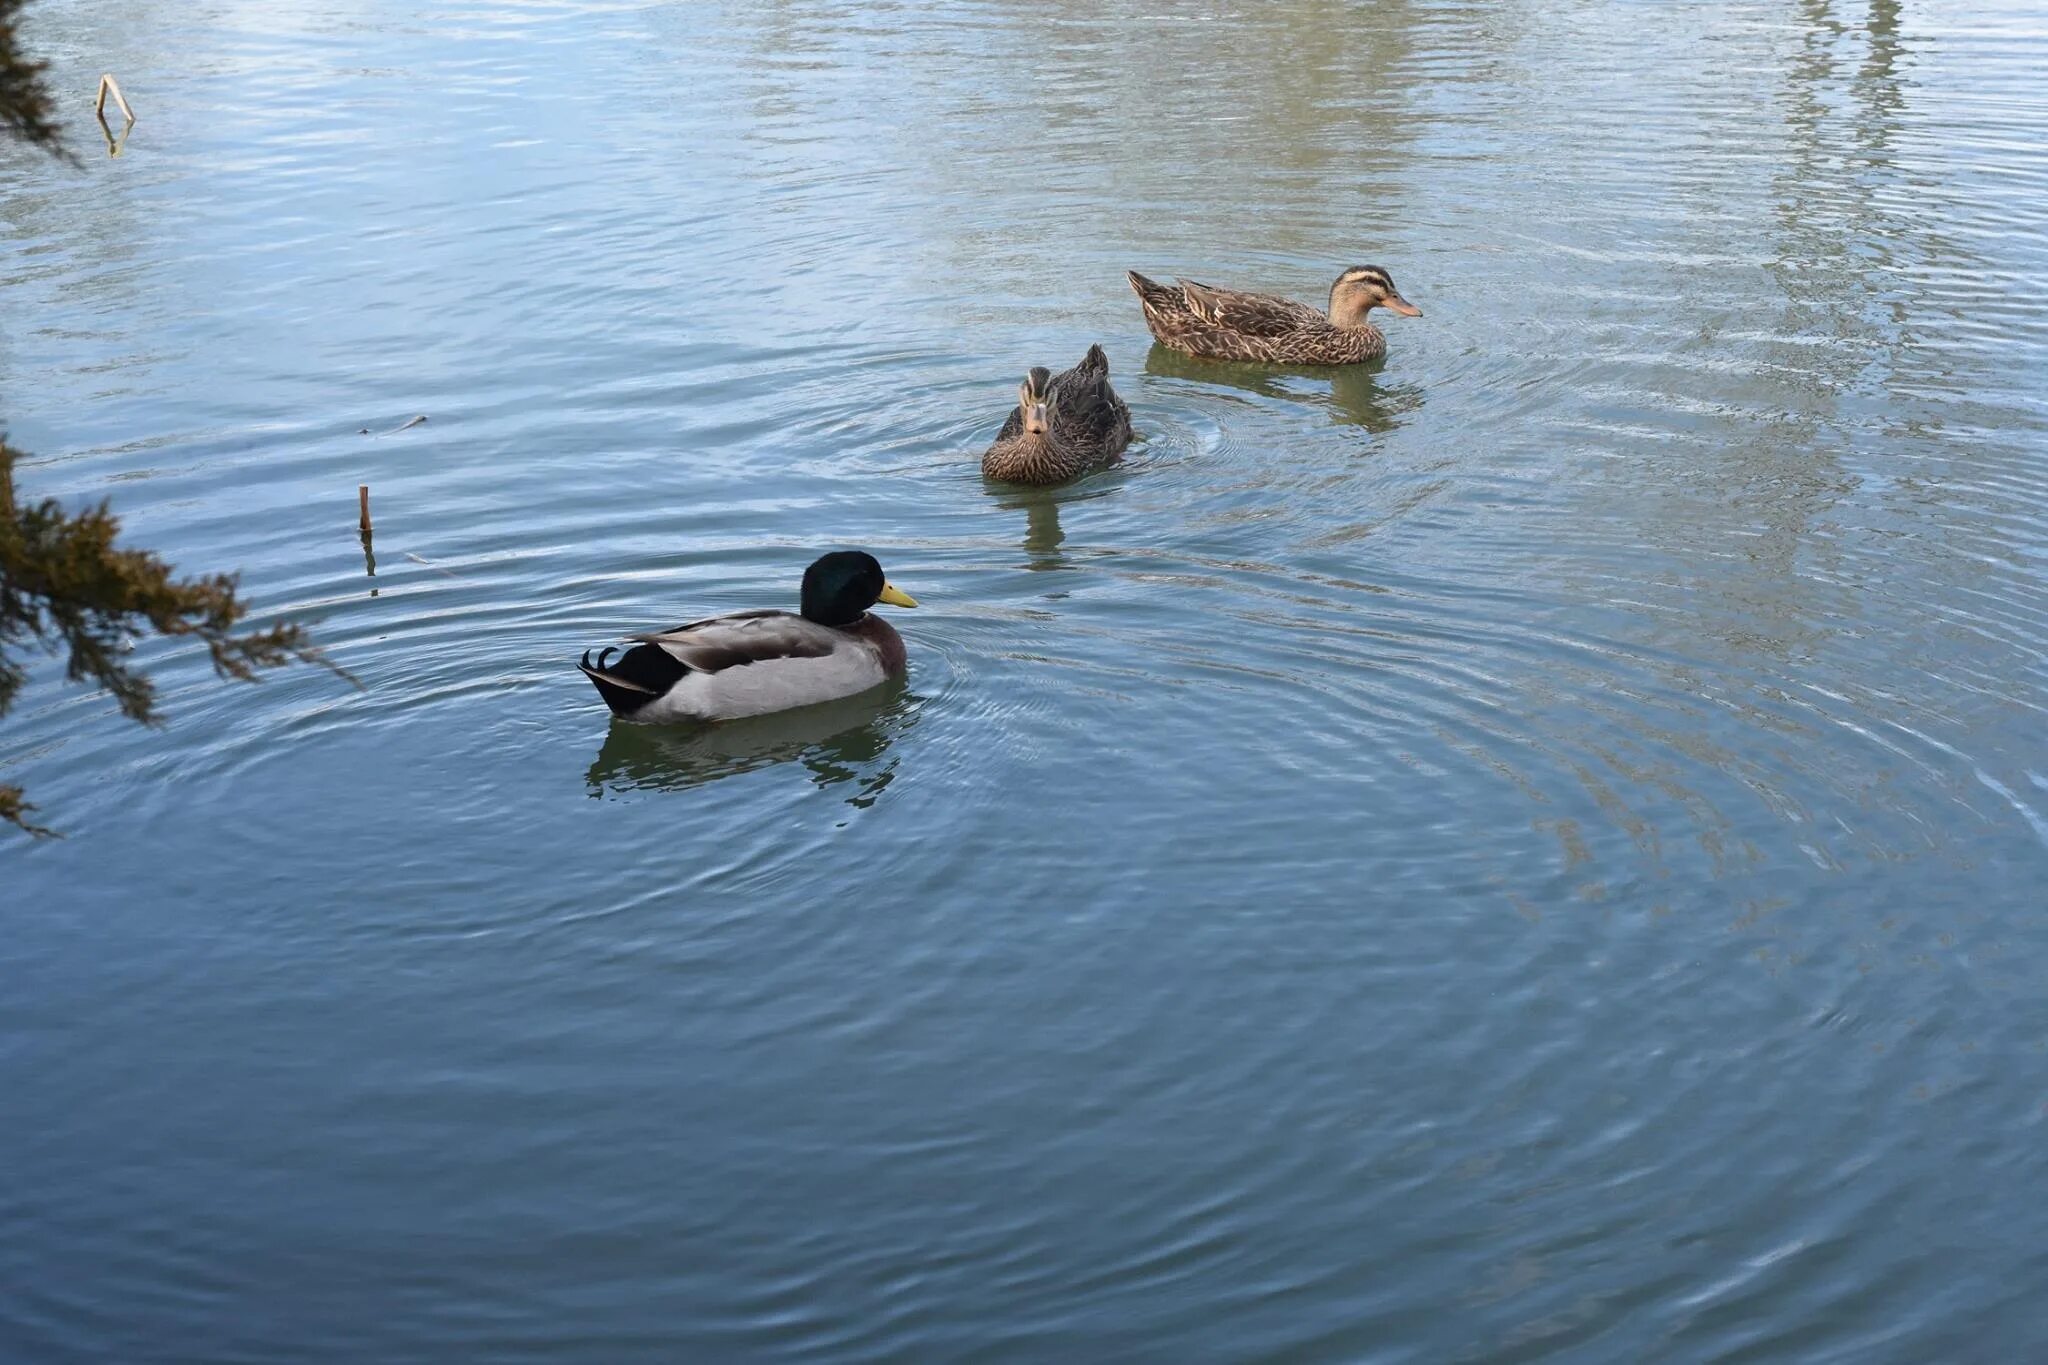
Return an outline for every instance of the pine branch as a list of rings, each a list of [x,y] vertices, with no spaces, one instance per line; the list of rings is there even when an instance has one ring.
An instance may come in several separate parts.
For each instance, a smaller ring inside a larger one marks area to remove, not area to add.
[[[109,691],[126,717],[143,724],[158,723],[153,682],[125,663],[128,639],[138,634],[196,638],[205,644],[217,675],[253,683],[260,671],[295,662],[317,663],[354,682],[346,672],[326,659],[299,625],[282,621],[262,630],[237,631],[249,609],[239,595],[239,578],[229,573],[178,579],[172,567],[152,552],[118,547],[119,521],[105,501],[72,514],[53,498],[22,507],[14,491],[13,468],[19,454],[0,440],[0,716],[12,706],[26,678],[25,668],[9,650],[30,643],[51,654],[65,654],[67,678]],[[0,788],[0,820],[31,829],[18,788]]]

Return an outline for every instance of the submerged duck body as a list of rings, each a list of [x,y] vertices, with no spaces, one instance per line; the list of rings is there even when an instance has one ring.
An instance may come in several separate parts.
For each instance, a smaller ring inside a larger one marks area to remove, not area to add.
[[[839,552],[821,557],[805,572],[800,611],[754,610],[700,620],[666,630],[626,637],[631,647],[614,659],[615,646],[584,655],[578,664],[615,716],[641,723],[704,722],[760,715],[855,695],[905,672],[908,658],[902,638],[889,623],[868,610],[878,602],[913,608],[915,601],[887,582],[877,560],[863,552]]]
[[[1385,335],[1366,318],[1373,307],[1384,306],[1403,316],[1420,316],[1422,311],[1403,299],[1386,270],[1377,266],[1355,266],[1344,271],[1331,288],[1327,314],[1284,297],[1212,287],[1187,280],[1165,286],[1131,270],[1126,277],[1140,300],[1149,330],[1160,343],[1185,354],[1215,359],[1306,365],[1349,365],[1382,359],[1386,353]]]
[[[1133,437],[1128,408],[1110,385],[1107,356],[1099,345],[1092,345],[1078,365],[1054,377],[1045,367],[1033,367],[1019,389],[1019,402],[982,458],[983,476],[997,481],[1026,484],[1054,484],[1096,470],[1116,461]]]

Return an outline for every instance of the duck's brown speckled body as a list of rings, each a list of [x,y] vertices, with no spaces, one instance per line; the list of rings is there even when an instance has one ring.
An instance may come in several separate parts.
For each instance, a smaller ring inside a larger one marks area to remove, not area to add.
[[[1303,365],[1346,365],[1378,360],[1386,354],[1385,335],[1366,319],[1371,309],[1381,305],[1405,316],[1420,316],[1420,311],[1401,297],[1387,271],[1374,265],[1347,268],[1332,286],[1328,314],[1283,297],[1210,287],[1186,280],[1165,286],[1133,271],[1127,277],[1142,306],[1148,326],[1157,341],[1175,350],[1205,358]]]
[[[1110,384],[1106,354],[1095,344],[1075,367],[1054,377],[1043,366],[1032,369],[1019,390],[1019,402],[982,458],[983,475],[1006,483],[1055,484],[1114,463],[1133,437],[1128,409]]]

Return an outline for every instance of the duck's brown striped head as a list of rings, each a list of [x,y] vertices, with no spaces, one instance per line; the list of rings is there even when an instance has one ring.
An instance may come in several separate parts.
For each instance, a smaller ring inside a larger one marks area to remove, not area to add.
[[[1422,311],[1406,301],[1398,291],[1389,272],[1377,265],[1353,266],[1341,274],[1331,288],[1329,312],[1332,322],[1340,326],[1362,326],[1372,307],[1384,306],[1403,316],[1420,317]]]
[[[1051,374],[1046,367],[1034,367],[1027,375],[1019,390],[1019,406],[1023,419],[1023,427],[1026,434],[1043,435],[1049,431],[1048,403]]]

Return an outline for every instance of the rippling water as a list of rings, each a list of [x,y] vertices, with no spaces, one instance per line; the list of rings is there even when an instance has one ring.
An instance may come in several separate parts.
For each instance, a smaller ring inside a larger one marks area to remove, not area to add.
[[[19,1360],[1329,1359],[2022,1360],[2048,1346],[2048,1005],[2048,237],[2048,34],[2025,4],[1273,3],[1236,18],[1195,3],[856,5],[40,3],[26,26],[68,96],[82,171],[0,147],[0,401],[30,495],[112,499],[133,537],[191,570],[239,567],[259,608],[307,619],[362,690],[310,669],[231,688],[186,652],[143,645],[172,725],[145,733],[43,667],[0,735],[0,766],[70,838],[5,847],[0,941],[0,1355]],[[884,694],[705,734],[612,729],[572,658],[626,628],[790,600],[813,552],[865,544],[925,606],[902,614],[912,676]],[[1392,320],[1385,366],[1331,375],[1205,365],[1150,348],[1124,269],[1320,296],[1341,265],[1383,263],[1427,316]],[[1050,492],[984,485],[975,462],[1029,365],[1065,366],[1099,340],[1141,435],[1120,469]],[[78,102],[114,70],[142,118],[114,158]],[[375,497],[374,577],[354,529],[357,482]]]

